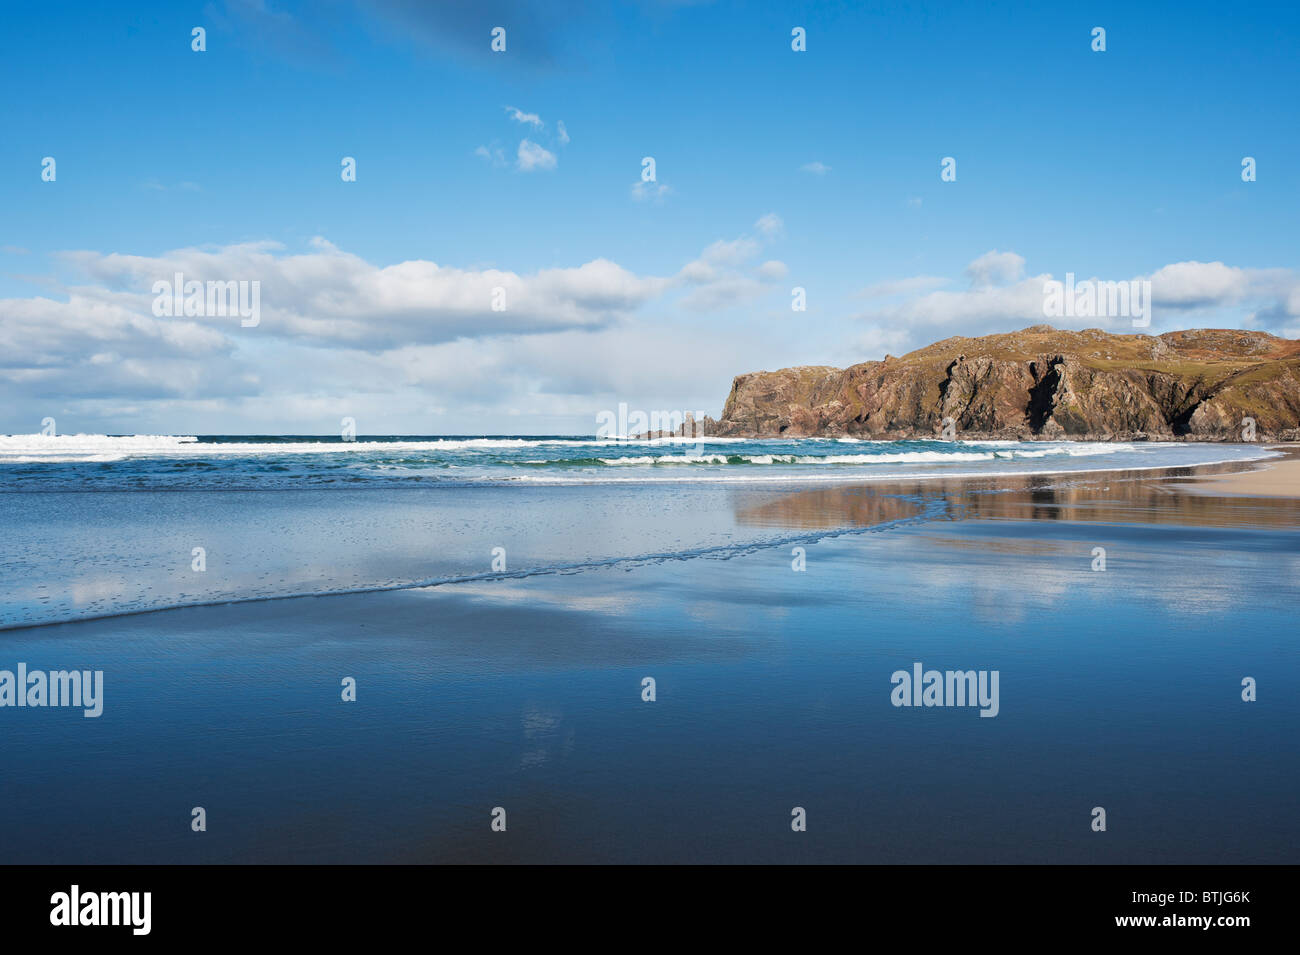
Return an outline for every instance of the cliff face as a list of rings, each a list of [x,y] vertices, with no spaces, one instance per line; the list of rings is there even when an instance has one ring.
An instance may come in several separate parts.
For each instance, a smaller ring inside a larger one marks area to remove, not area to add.
[[[1100,330],[1062,331],[1043,324],[1005,335],[947,339],[903,356],[841,368],[808,366],[736,376],[720,420],[705,419],[706,434],[749,437],[840,436],[888,438],[936,437],[949,417],[960,437],[1041,438],[1101,440],[1242,440],[1243,419],[1253,418],[1258,440],[1300,440],[1300,343],[1251,330],[1189,330],[1156,336],[1111,334]]]

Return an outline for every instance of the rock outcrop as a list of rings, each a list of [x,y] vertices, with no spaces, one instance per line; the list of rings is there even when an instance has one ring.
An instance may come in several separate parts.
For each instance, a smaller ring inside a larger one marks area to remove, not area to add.
[[[1157,336],[1112,334],[1100,330],[1066,331],[1042,324],[1013,333],[973,338],[953,337],[905,355],[843,368],[805,366],[736,376],[720,420],[704,419],[705,434],[747,437],[845,436],[880,438],[929,438],[952,432],[963,438],[1119,440],[1241,440],[1252,419],[1257,440],[1300,440],[1300,342],[1255,331],[1209,329],[1172,332]]]

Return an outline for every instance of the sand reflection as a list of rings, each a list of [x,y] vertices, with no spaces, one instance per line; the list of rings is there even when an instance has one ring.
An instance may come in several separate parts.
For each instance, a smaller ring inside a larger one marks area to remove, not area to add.
[[[816,529],[843,526],[869,526],[917,514],[918,502],[941,497],[947,502],[949,519],[1157,524],[1215,527],[1253,527],[1300,528],[1300,499],[1218,495],[1192,489],[1198,476],[1229,473],[1246,469],[1249,465],[1229,464],[1194,469],[1188,468],[972,479],[968,478],[887,481],[868,485],[823,487],[763,498],[753,495],[737,495],[734,515],[740,525]]]

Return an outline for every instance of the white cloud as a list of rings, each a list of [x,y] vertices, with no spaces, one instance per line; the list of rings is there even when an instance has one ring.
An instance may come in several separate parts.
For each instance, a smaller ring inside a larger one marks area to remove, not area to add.
[[[731,375],[783,363],[840,363],[901,353],[953,334],[980,335],[1042,323],[1044,274],[994,286],[941,290],[938,276],[913,276],[873,285],[857,342],[847,335],[835,345],[794,344],[786,322],[767,326],[747,303],[781,297],[787,266],[770,255],[783,231],[778,217],[768,214],[739,236],[718,239],[669,276],[640,275],[608,259],[525,273],[492,267],[460,267],[419,260],[374,265],[319,238],[297,253],[270,242],[174,250],[157,256],[72,252],[59,259],[79,272],[77,284],[56,286],[44,297],[0,299],[0,411],[14,427],[34,429],[44,414],[57,414],[62,428],[113,430],[261,431],[328,430],[345,413],[374,423],[376,430],[518,430],[526,416],[563,416],[525,430],[562,431],[623,399],[647,407],[700,408],[716,414]],[[1151,273],[1156,302],[1152,333],[1180,318],[1192,325],[1247,323],[1294,336],[1300,321],[1300,281],[1290,269],[1254,270],[1217,263],[1182,262]],[[259,280],[263,315],[257,328],[241,328],[238,318],[159,318],[152,315],[152,283],[180,272],[189,280]],[[1019,257],[999,252],[997,279],[1015,273]],[[492,289],[505,289],[507,310],[492,311]],[[992,267],[983,255],[966,272],[983,277]],[[1104,318],[1069,321],[1071,328],[1105,325]],[[1112,330],[1132,331],[1128,320],[1118,319]],[[716,311],[720,325],[698,317]]]
[[[1251,289],[1265,273],[1226,266],[1223,262],[1204,263],[1189,261],[1166,265],[1151,274],[1153,296],[1162,304],[1177,307],[1194,307],[1224,301],[1239,301],[1250,293]]]
[[[771,260],[751,269],[750,265],[768,244],[777,239],[783,231],[783,223],[779,216],[770,213],[758,218],[749,233],[730,240],[718,240],[708,245],[697,259],[684,266],[677,274],[678,281],[695,287],[680,300],[683,308],[698,311],[711,311],[729,308],[769,293],[770,289],[763,284],[785,276],[788,270],[783,262]]]
[[[1290,269],[1249,269],[1230,266],[1218,261],[1207,263],[1188,261],[1166,265],[1150,275],[1154,313],[1169,310],[1194,313],[1234,306],[1247,308],[1246,325],[1273,331],[1286,337],[1300,337],[1300,276]]]
[[[770,239],[780,235],[784,229],[784,224],[782,219],[774,213],[768,213],[759,218],[756,222],[754,227],[757,232],[764,237]]]
[[[1020,279],[1024,273],[1025,258],[1013,252],[1003,253],[993,249],[973,261],[967,266],[966,273],[973,288],[986,288],[1009,283]]]
[[[873,327],[868,329],[852,344],[858,356],[865,360],[879,360],[890,354],[897,356],[905,353],[916,347],[912,342],[912,337],[906,329]]]
[[[479,145],[475,150],[475,154],[491,164],[498,167],[506,165],[505,157],[503,151],[497,146],[490,147],[483,145]]]
[[[718,240],[707,246],[701,255],[702,260],[711,265],[739,265],[753,258],[762,249],[758,238],[743,236],[732,240]]]
[[[526,113],[512,106],[505,106],[505,110],[512,120],[541,129],[544,125],[539,115],[534,113]]]
[[[233,344],[224,334],[193,319],[156,319],[133,296],[104,289],[72,289],[65,303],[45,298],[0,300],[0,385],[10,386],[25,400],[118,394],[154,399],[208,388],[224,394],[251,393],[255,388],[232,359]]]
[[[570,137],[563,121],[557,121],[556,125],[557,137],[560,144],[563,145],[570,143]]]
[[[316,409],[308,395],[321,388],[381,394],[428,381],[428,371],[408,362],[409,356],[449,355],[438,401],[455,405],[500,399],[500,384],[484,378],[480,349],[503,349],[492,342],[508,341],[520,389],[534,387],[537,371],[527,352],[548,352],[553,341],[575,342],[610,330],[637,328],[637,314],[649,304],[672,297],[687,312],[727,307],[770,292],[763,282],[783,272],[784,265],[773,260],[754,265],[776,219],[761,219],[750,234],[711,243],[698,257],[670,276],[638,275],[607,259],[523,274],[501,268],[461,268],[418,259],[377,266],[316,237],[303,252],[291,253],[269,240],[221,247],[185,248],[154,256],[76,251],[57,256],[81,275],[80,284],[56,288],[67,298],[0,299],[0,402],[57,399],[137,402],[184,401],[192,409],[271,392],[287,396],[283,408]],[[153,282],[172,279],[178,272],[187,282],[256,281],[260,290],[260,324],[243,328],[238,316],[155,317]],[[737,371],[729,365],[707,381],[712,389]],[[507,308],[497,312],[492,306],[496,289],[503,289]],[[587,361],[579,347],[573,361]]]
[[[892,330],[905,330],[910,348],[956,334],[975,336],[1015,330],[1029,325],[1046,323],[1069,328],[1099,327],[1122,333],[1141,331],[1151,334],[1182,327],[1207,326],[1260,328],[1290,338],[1300,334],[1300,275],[1287,269],[1243,269],[1219,263],[1184,262],[1167,265],[1146,276],[1096,276],[1077,274],[1074,282],[1151,279],[1152,328],[1134,329],[1131,317],[1086,316],[1048,319],[1044,316],[1045,282],[1064,279],[1048,273],[1024,277],[1025,260],[1017,254],[993,251],[970,262],[965,271],[972,287],[958,291],[937,290],[945,281],[933,276],[916,276],[877,284],[863,292],[870,297],[914,296],[857,316],[873,326],[871,334],[883,335]]]
[[[459,337],[507,333],[529,334],[573,327],[600,327],[663,293],[670,283],[667,279],[638,276],[607,259],[596,259],[579,266],[520,274],[509,270],[457,268],[423,260],[409,260],[380,268],[321,239],[315,239],[310,254],[283,255],[275,243],[253,243],[214,249],[181,249],[156,257],[76,252],[63,257],[99,283],[133,290],[116,293],[104,287],[78,287],[81,296],[126,307],[151,320],[152,283],[181,271],[187,281],[259,280],[262,320],[255,332],[239,330],[240,339],[276,338],[377,349],[399,343],[444,341]],[[239,324],[236,318],[200,319],[209,327],[233,331]],[[505,289],[507,310],[492,311],[493,288]]]
[[[715,311],[734,307],[766,294],[769,290],[763,283],[751,277],[740,275],[717,276],[706,284],[691,291],[682,298],[680,303],[683,308],[694,311]]]
[[[997,326],[998,331],[1046,322],[1043,311],[1044,298],[1043,285],[1052,276],[1045,274],[1008,286],[975,288],[963,291],[932,291],[876,313],[872,317],[922,330],[923,335],[942,337],[956,333],[944,327],[956,325],[971,330],[973,334],[990,334],[990,326]],[[1094,326],[1103,320],[1088,318],[1084,324]]]
[[[555,155],[543,147],[527,139],[523,139],[519,144],[517,153],[516,168],[522,172],[528,172],[537,169],[549,170],[555,168],[557,163]]]
[[[831,167],[819,161],[814,161],[805,164],[799,168],[801,171],[817,175],[825,175],[831,171]]]
[[[690,284],[702,284],[714,280],[717,275],[717,270],[710,264],[702,259],[697,259],[684,266],[677,274],[680,281]]]
[[[176,429],[204,421],[209,430],[293,430],[286,422],[327,420],[347,412],[385,420],[397,409],[452,409],[465,429],[488,427],[481,415],[519,413],[571,414],[592,404],[592,389],[717,411],[726,382],[738,372],[761,364],[758,332],[737,345],[727,327],[710,330],[693,317],[669,333],[672,316],[728,308],[774,292],[770,282],[786,273],[784,262],[760,257],[781,232],[779,218],[768,214],[742,236],[713,242],[671,276],[639,275],[607,259],[525,274],[494,267],[456,267],[418,259],[377,266],[318,237],[297,253],[269,240],[221,247],[182,248],[154,256],[75,251],[57,257],[79,274],[79,284],[55,287],[64,296],[0,300],[0,408],[13,410],[73,408],[83,421],[128,417],[116,430],[144,428],[149,413]],[[258,281],[260,290],[261,324],[244,329],[238,317],[154,317],[152,284],[180,272],[186,281]],[[493,291],[504,289],[506,310],[492,310]],[[673,306],[657,315],[644,315],[653,303]]]

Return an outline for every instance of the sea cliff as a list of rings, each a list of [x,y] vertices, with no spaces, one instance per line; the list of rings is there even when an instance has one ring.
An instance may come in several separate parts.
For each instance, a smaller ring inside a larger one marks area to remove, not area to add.
[[[1255,331],[1213,329],[1176,331],[1157,336],[1112,334],[1101,330],[1067,331],[1043,324],[1007,334],[949,338],[902,356],[845,367],[805,366],[737,375],[719,420],[706,417],[702,428],[707,435],[749,437],[845,436],[897,439],[951,436],[970,438],[1116,440],[1300,440],[1300,342]]]

